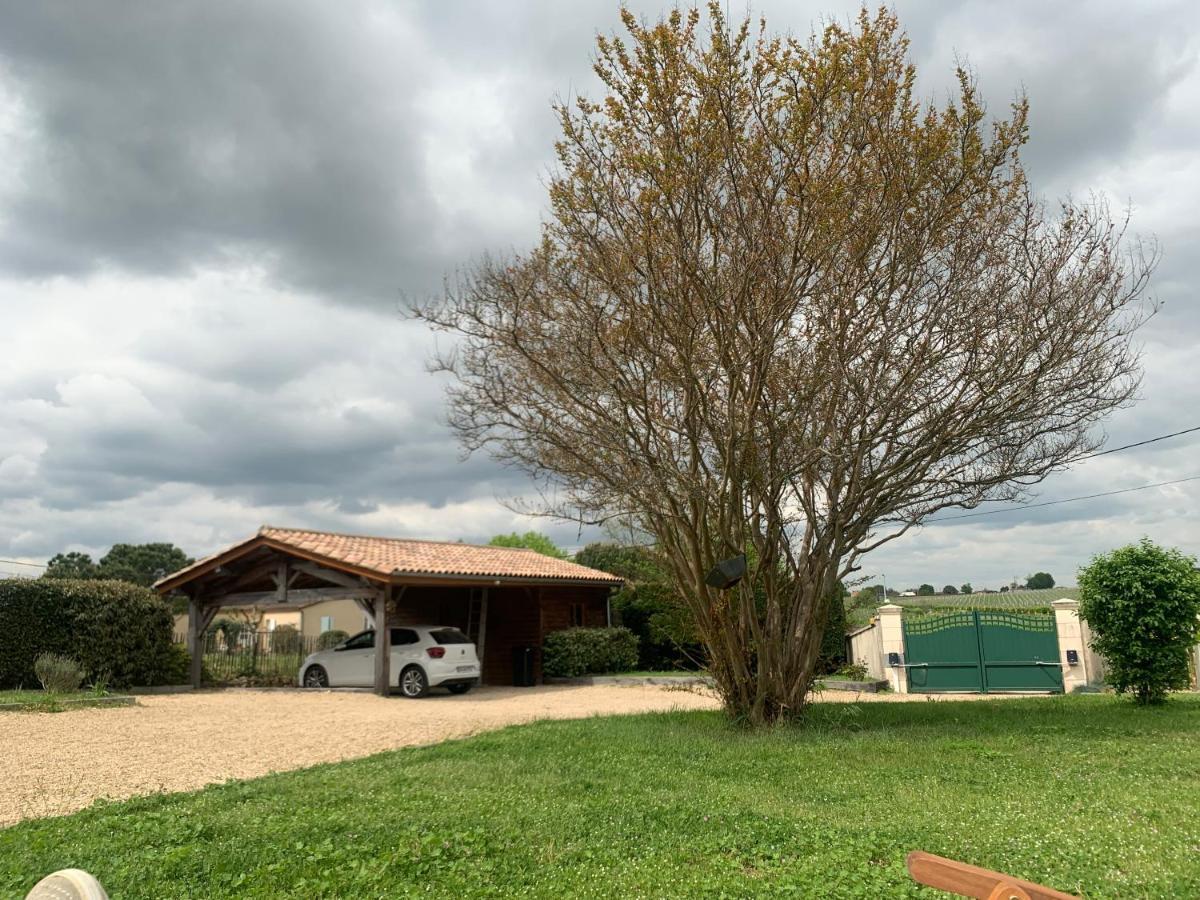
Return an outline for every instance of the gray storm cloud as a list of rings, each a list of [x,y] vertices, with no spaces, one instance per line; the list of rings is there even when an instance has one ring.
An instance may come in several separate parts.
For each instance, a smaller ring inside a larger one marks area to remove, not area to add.
[[[0,554],[37,560],[69,546],[100,549],[117,540],[165,538],[202,553],[266,521],[480,539],[495,531],[527,526],[499,501],[530,489],[521,477],[483,456],[464,461],[442,421],[443,382],[424,372],[432,338],[397,312],[403,299],[437,292],[444,276],[486,251],[517,251],[535,241],[555,132],[551,100],[596,91],[589,64],[594,34],[617,27],[615,2],[521,4],[321,2],[104,4],[26,3],[0,2],[0,243]],[[901,3],[896,7],[910,34],[922,92],[939,101],[951,83],[956,59],[968,61],[997,115],[1023,89],[1032,103],[1032,139],[1025,155],[1036,186],[1050,195],[1101,193],[1116,209],[1131,206],[1134,231],[1156,237],[1164,253],[1155,289],[1165,308],[1145,333],[1147,370],[1142,403],[1114,418],[1109,428],[1114,444],[1200,421],[1196,377],[1200,235],[1193,218],[1199,190],[1200,16],[1192,3]],[[1200,541],[1194,487],[931,526],[878,554],[871,565],[924,581],[999,580],[1014,568],[1074,567],[1098,550],[1144,533],[1194,548]],[[1055,476],[1038,489],[1044,499],[1200,473],[1195,452],[1184,443]],[[857,3],[802,5],[780,1],[755,4],[772,29],[807,34],[827,16],[853,16]],[[537,521],[568,546],[595,534]],[[653,19],[661,6],[636,2],[635,12]]]

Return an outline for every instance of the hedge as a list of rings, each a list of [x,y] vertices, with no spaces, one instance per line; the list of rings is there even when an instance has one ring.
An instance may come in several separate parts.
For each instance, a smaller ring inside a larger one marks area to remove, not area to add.
[[[178,679],[179,655],[172,648],[173,619],[169,606],[150,589],[119,581],[40,578],[0,580],[0,689],[35,686],[34,660],[43,653],[56,653],[74,658],[85,668],[89,680],[101,679],[116,687],[170,683]]]
[[[638,665],[638,638],[627,627],[608,628],[574,628],[553,632],[545,637],[543,645],[543,673],[552,677],[574,677],[582,675],[630,671]]]

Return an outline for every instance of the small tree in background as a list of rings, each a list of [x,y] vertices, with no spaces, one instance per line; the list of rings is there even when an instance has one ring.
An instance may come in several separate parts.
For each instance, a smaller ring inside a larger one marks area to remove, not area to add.
[[[829,608],[826,617],[817,668],[818,674],[828,674],[836,671],[847,662],[846,649],[846,635],[848,622],[846,604],[849,593],[843,584],[839,583],[829,598]]]
[[[945,585],[942,591],[943,595],[956,595],[959,593],[959,589],[952,585]]]
[[[968,582],[961,585],[959,589],[960,593],[965,594],[971,594],[975,592],[971,583]]]
[[[1169,690],[1188,687],[1188,654],[1200,635],[1200,575],[1195,570],[1196,560],[1175,549],[1165,549],[1144,538],[1141,542],[1096,557],[1079,575],[1080,616],[1093,628],[1093,647],[1108,660],[1108,680],[1118,693],[1131,692],[1139,705],[1163,703]]]
[[[574,561],[582,565],[619,576],[626,582],[612,597],[613,624],[629,628],[638,638],[639,668],[653,670],[693,669],[703,665],[704,655],[686,605],[679,596],[653,548],[605,541],[588,544],[575,555]]]
[[[920,585],[915,592],[917,596],[933,596],[936,592],[934,586],[930,584],[926,583]]]
[[[1046,572],[1038,572],[1034,574],[1027,576],[1025,587],[1028,589],[1035,590],[1049,589],[1055,587],[1055,580],[1052,575]]]
[[[57,554],[49,560],[44,577],[59,578],[117,580],[148,587],[161,578],[194,562],[183,550],[170,543],[160,542],[141,544],[114,544],[98,563],[94,563],[89,554],[75,551]]]
[[[92,579],[97,577],[97,567],[88,553],[73,551],[65,554],[60,553],[50,558],[42,577],[48,578]]]
[[[489,546],[529,549],[547,556],[560,559],[567,559],[569,555],[566,551],[560,548],[547,536],[539,532],[531,530],[523,534],[515,532],[493,536],[489,542]]]

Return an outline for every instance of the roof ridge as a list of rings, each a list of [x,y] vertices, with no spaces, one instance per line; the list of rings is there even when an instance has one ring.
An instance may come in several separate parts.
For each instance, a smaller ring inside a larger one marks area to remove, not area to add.
[[[522,547],[507,547],[499,545],[470,543],[465,541],[435,540],[416,538],[373,535],[307,528],[295,528],[282,526],[264,525],[259,529],[259,535],[263,535],[267,530],[324,535],[329,536],[398,542],[440,545],[467,547],[481,549],[515,551],[539,554],[538,551]],[[569,559],[546,556],[550,559],[556,559],[561,562],[574,562]]]

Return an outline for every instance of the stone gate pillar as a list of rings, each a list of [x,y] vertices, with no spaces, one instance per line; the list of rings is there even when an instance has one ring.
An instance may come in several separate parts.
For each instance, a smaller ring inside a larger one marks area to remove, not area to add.
[[[889,654],[897,653],[902,662],[907,662],[903,657],[904,648],[902,622],[902,608],[894,604],[886,604],[877,608],[882,658],[882,665],[892,691],[903,694],[908,693],[908,683],[905,668],[889,665]]]
[[[1079,605],[1078,601],[1064,598],[1052,602],[1056,624],[1060,658],[1062,668],[1064,691],[1070,694],[1074,689],[1088,685],[1087,661],[1087,649],[1084,645],[1083,633],[1078,613]],[[1070,662],[1070,651],[1074,651],[1075,662]]]

